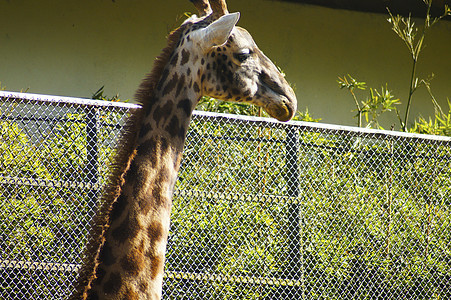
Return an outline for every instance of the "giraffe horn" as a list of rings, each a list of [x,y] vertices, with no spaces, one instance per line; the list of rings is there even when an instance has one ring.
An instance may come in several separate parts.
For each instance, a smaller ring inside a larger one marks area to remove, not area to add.
[[[208,0],[190,0],[194,5],[198,11],[199,12],[199,16],[202,17],[211,13],[212,11],[209,3]]]
[[[225,0],[210,0],[210,4],[214,15],[217,19],[218,18],[221,16],[228,14],[228,12],[227,5]]]

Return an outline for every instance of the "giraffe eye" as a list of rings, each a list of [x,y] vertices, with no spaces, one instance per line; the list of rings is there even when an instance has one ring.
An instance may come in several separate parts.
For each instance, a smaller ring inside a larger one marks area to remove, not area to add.
[[[250,50],[246,48],[247,49],[243,49],[237,53],[234,54],[235,59],[236,59],[241,63],[243,62],[251,56],[251,52]]]

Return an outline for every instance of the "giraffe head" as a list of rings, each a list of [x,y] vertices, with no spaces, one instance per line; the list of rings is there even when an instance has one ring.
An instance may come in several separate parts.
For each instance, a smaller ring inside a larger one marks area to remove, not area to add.
[[[281,121],[289,121],[296,112],[297,100],[293,90],[277,67],[263,53],[257,46],[250,34],[243,28],[236,26],[240,13],[228,13],[224,0],[220,1],[193,0],[200,13],[201,18],[193,17],[184,22],[188,28],[184,38],[189,46],[195,48],[199,52],[200,62],[200,73],[201,81],[200,86],[201,94],[222,100],[252,103],[261,107],[271,116]]]

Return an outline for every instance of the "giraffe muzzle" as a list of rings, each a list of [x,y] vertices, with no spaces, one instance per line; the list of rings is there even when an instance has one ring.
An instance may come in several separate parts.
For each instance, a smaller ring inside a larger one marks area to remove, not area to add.
[[[262,89],[263,94],[267,101],[264,106],[265,111],[272,117],[280,121],[287,121],[291,120],[296,112],[297,108],[297,99],[295,94],[293,90],[288,83],[283,77],[281,73],[279,78],[276,80],[272,79],[263,72],[260,76],[261,91]]]

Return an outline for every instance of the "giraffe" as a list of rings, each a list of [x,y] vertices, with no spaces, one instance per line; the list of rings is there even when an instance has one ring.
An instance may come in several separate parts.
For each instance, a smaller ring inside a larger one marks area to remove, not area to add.
[[[143,81],[135,95],[143,107],[130,116],[119,144],[111,176],[103,194],[98,210],[93,219],[85,253],[85,260],[80,270],[71,299],[161,299],[166,246],[169,230],[172,198],[186,135],[192,112],[200,98],[205,95],[228,101],[246,102],[261,106],[271,116],[281,121],[289,121],[296,111],[297,101],[294,92],[278,69],[259,49],[248,32],[236,25],[241,14],[228,12],[225,0],[190,0],[199,12],[199,16],[194,15],[168,36],[168,45],[154,63],[153,69]]]

